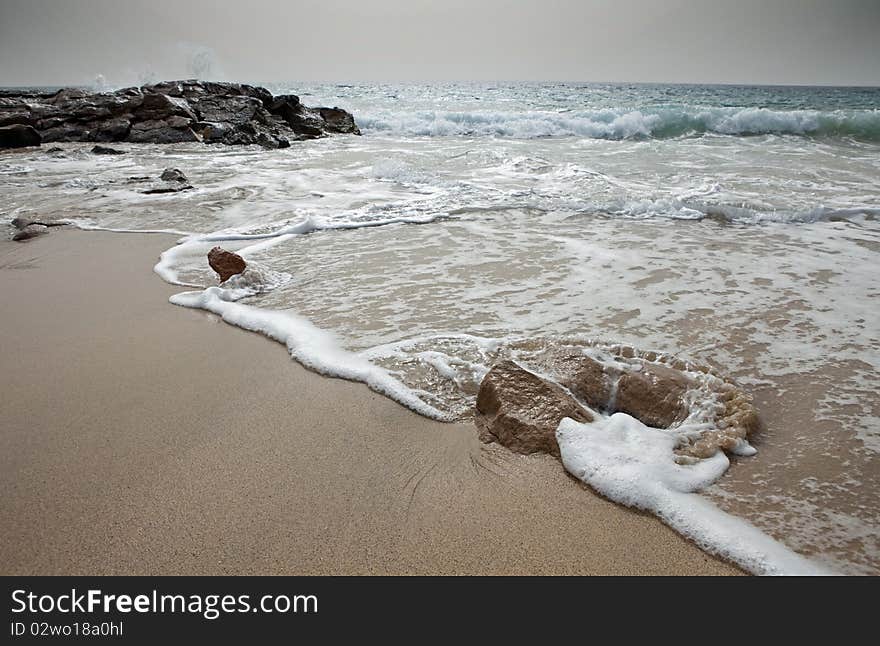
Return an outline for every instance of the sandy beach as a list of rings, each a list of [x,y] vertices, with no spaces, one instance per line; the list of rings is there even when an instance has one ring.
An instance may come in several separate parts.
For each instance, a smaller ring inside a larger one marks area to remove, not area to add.
[[[58,231],[25,244],[0,242],[3,348],[0,358],[0,388],[4,394],[0,429],[0,574],[17,574],[706,574],[738,574],[739,570],[708,555],[653,518],[609,503],[566,474],[555,457],[515,455],[502,447],[481,445],[471,424],[450,425],[427,420],[359,384],[318,376],[293,363],[282,345],[232,327],[206,313],[173,306],[166,299],[177,290],[150,271],[160,252],[174,244],[171,236]]]

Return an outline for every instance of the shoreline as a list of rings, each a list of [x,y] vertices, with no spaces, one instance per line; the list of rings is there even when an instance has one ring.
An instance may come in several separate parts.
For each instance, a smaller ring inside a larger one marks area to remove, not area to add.
[[[361,384],[315,375],[291,360],[283,346],[225,324],[212,314],[170,305],[167,298],[183,289],[163,282],[151,269],[160,253],[174,244],[175,235],[61,231],[23,244],[0,242],[0,284],[4,293],[3,326],[12,342],[0,358],[3,389],[10,404],[3,412],[0,558],[6,574],[737,574],[742,571],[707,554],[655,518],[606,501],[566,474],[560,462],[549,456],[521,456],[494,445],[481,445],[471,424],[446,424],[423,418]]]

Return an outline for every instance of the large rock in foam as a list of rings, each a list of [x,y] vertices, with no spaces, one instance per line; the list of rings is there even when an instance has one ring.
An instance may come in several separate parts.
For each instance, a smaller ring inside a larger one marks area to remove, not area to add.
[[[683,434],[675,451],[678,459],[690,460],[710,457],[720,450],[738,453],[746,439],[760,428],[760,419],[749,395],[730,380],[716,375],[708,368],[689,364],[676,359],[664,360],[654,353],[636,353],[632,348],[621,347],[612,360],[600,362],[583,354],[563,356],[552,363],[554,376],[564,388],[539,377],[508,361],[499,364],[488,373],[481,384],[477,405],[476,422],[484,441],[496,440],[522,453],[543,450],[558,455],[558,448],[544,435],[549,428],[555,429],[561,419],[567,416],[581,422],[576,415],[590,415],[578,402],[582,402],[594,410],[607,414],[623,412],[654,428],[675,428],[689,417],[691,401],[700,402],[697,422],[712,424],[698,433]],[[542,438],[540,443],[533,441],[534,436]]]
[[[225,250],[218,246],[211,249],[208,254],[208,260],[209,264],[214,271],[218,273],[221,284],[233,276],[242,273],[245,269],[247,265],[242,257],[232,252]]]
[[[558,456],[560,452],[555,435],[559,423],[565,416],[580,422],[592,422],[592,415],[561,387],[527,371],[511,361],[503,361],[492,368],[485,376],[480,387],[476,404],[476,423],[480,431],[481,439],[486,442],[496,441],[516,452],[527,454],[542,452]]]

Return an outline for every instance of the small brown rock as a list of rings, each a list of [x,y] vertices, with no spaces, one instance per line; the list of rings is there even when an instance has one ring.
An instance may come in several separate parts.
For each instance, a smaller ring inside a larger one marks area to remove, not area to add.
[[[564,389],[522,368],[511,361],[503,361],[492,368],[486,375],[481,383],[477,399],[475,420],[482,440],[486,442],[496,441],[514,451],[526,454],[545,452],[556,456],[560,454],[555,434],[560,421],[566,417],[582,422],[592,422],[592,416]]]
[[[208,260],[209,264],[214,271],[218,273],[221,284],[233,276],[242,273],[246,267],[246,263],[242,257],[237,254],[225,250],[218,246],[211,249],[208,254]]]

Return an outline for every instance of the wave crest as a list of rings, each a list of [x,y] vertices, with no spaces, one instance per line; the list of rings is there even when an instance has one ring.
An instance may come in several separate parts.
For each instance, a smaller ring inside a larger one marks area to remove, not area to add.
[[[677,137],[708,134],[746,136],[771,134],[836,138],[843,137],[880,142],[880,110],[831,111],[800,110],[778,111],[763,108],[648,108],[640,110],[599,110],[556,112],[544,111],[472,111],[468,112],[424,110],[403,113],[387,111],[358,114],[358,121],[363,131],[408,136],[486,136],[520,138],[559,137],[578,137],[615,140]]]

